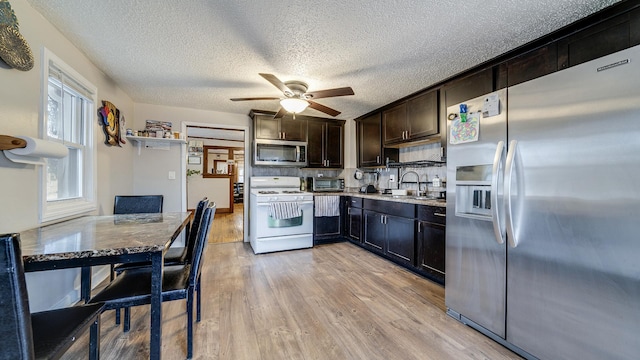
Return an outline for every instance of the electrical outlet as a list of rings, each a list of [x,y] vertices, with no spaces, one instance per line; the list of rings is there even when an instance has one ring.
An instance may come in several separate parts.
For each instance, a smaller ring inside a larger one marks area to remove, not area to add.
[[[168,179],[171,180],[175,180],[176,178],[176,172],[174,171],[169,171],[168,174]]]
[[[393,182],[397,181],[395,179],[395,174],[390,174],[389,177],[389,182]]]

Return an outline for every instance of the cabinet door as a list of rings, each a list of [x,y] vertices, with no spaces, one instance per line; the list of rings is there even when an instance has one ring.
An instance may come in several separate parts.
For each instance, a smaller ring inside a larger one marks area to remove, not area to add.
[[[280,130],[282,134],[282,140],[301,141],[307,141],[307,120],[300,116],[298,116],[294,121],[291,116],[287,115],[281,119],[280,126]]]
[[[308,162],[308,167],[324,167],[324,162],[325,158],[324,153],[325,131],[325,127],[323,122],[313,121],[308,121],[308,133],[309,135],[307,152]]]
[[[384,215],[385,219],[387,236],[387,255],[406,263],[413,265],[415,264],[415,235],[414,226],[415,220],[406,218],[388,215]]]
[[[488,68],[464,78],[447,83],[444,88],[446,107],[453,105],[490,93],[494,91],[493,72],[493,68]]]
[[[273,118],[273,116],[267,115],[256,115],[254,124],[255,126],[255,139],[264,139],[279,140],[281,137],[280,123],[280,119]]]
[[[361,120],[357,123],[358,129],[357,143],[358,151],[358,167],[378,166],[383,164],[382,153],[381,130],[381,113],[375,113]]]
[[[349,207],[348,210],[347,229],[348,233],[347,234],[349,238],[357,242],[361,242],[362,221],[362,217],[363,217],[361,208]]]
[[[577,65],[624,49],[631,47],[629,14],[624,14],[608,20],[602,23],[578,32],[573,35],[558,41],[558,68],[562,69]]]
[[[335,216],[333,217],[314,217],[314,245],[331,242],[340,241],[341,239],[341,216]]]
[[[529,52],[507,62],[507,82],[508,86],[512,86],[536,78],[549,74],[553,72],[557,71],[557,43],[552,43]]]
[[[324,143],[324,149],[326,165],[327,167],[336,168],[344,168],[344,155],[343,151],[344,145],[344,135],[343,131],[344,127],[343,123],[331,122],[327,122],[325,126],[326,131],[325,132],[326,135]]]
[[[420,270],[439,283],[444,284],[445,278],[445,226],[440,224],[431,223],[431,222],[420,221],[418,224],[418,252],[417,265]]]
[[[408,139],[412,140],[437,134],[439,133],[438,124],[438,91],[434,90],[420,95],[407,101],[407,123]]]
[[[364,222],[364,235],[363,244],[375,251],[383,254],[385,250],[385,226],[383,223],[381,214],[376,212],[364,210],[363,212]]]
[[[407,112],[407,103],[402,103],[382,113],[383,143],[384,145],[401,142],[405,139]]]

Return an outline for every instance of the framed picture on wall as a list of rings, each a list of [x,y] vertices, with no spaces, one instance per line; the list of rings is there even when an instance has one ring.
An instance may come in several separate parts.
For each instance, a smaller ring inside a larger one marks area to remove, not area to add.
[[[188,159],[188,164],[194,164],[198,165],[202,163],[201,161],[201,157],[199,156],[189,156]]]

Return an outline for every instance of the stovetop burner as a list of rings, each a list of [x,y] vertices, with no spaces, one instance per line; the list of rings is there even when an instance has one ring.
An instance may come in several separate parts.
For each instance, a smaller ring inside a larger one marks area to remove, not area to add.
[[[298,190],[285,190],[281,192],[284,194],[299,194],[303,193],[302,191]]]
[[[276,191],[266,190],[262,190],[257,192],[260,194],[278,194],[278,192]]]

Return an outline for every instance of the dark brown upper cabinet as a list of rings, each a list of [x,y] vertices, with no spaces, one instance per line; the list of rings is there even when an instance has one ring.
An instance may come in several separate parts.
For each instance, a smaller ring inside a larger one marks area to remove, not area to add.
[[[258,139],[279,140],[300,141],[307,141],[307,121],[301,116],[297,116],[295,120],[293,119],[291,115],[286,115],[282,118],[275,118],[270,114],[260,114],[254,113],[255,138]]]
[[[421,94],[382,112],[383,145],[389,145],[416,141],[439,133],[438,120],[438,90],[433,90]]]
[[[308,157],[308,167],[313,168],[344,168],[344,120],[314,120],[308,120],[308,147],[307,151]]]
[[[578,32],[573,35],[569,36],[558,41],[558,68],[563,69],[583,63],[630,47],[632,43],[633,30],[631,26],[636,24],[631,21],[630,13],[625,13]]]
[[[507,79],[508,86],[512,86],[521,83],[558,71],[557,50],[557,43],[552,43],[526,53],[511,60],[507,61]]]
[[[356,121],[357,130],[356,134],[357,140],[357,151],[358,167],[372,167],[385,166],[387,156],[393,161],[398,161],[398,149],[384,148],[382,141],[382,123],[381,112],[376,112]]]
[[[444,85],[444,89],[446,102],[446,107],[460,103],[473,98],[493,92],[495,90],[494,85],[494,75],[493,68],[488,68],[463,78],[454,80]]]

